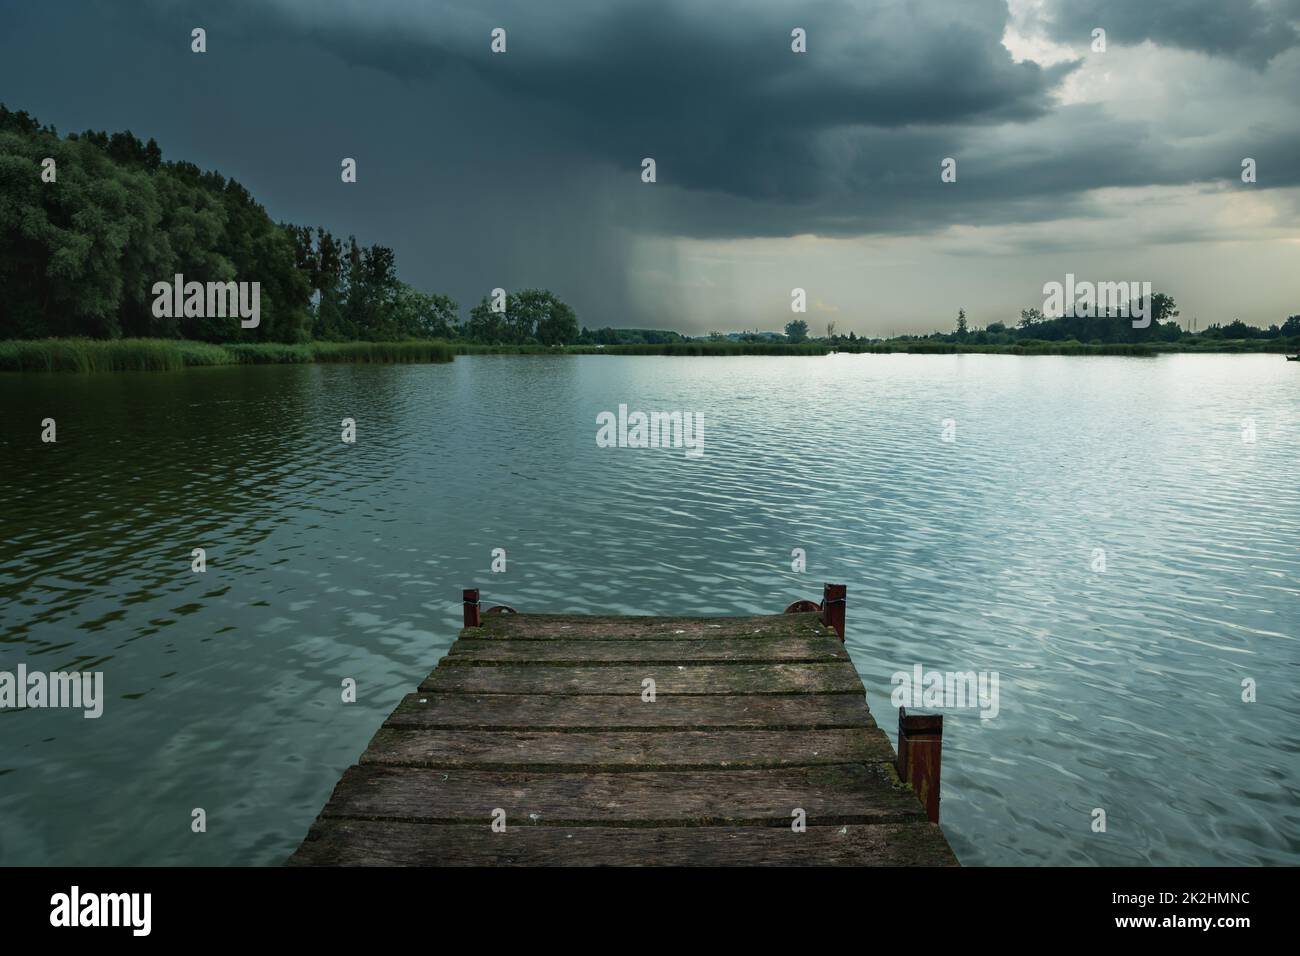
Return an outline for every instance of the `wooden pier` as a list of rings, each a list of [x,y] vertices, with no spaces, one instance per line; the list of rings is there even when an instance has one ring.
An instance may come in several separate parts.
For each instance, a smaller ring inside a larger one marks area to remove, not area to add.
[[[442,662],[387,718],[356,765],[347,769],[289,865],[956,865],[956,860],[937,824],[942,717],[900,716],[900,761],[868,710],[863,686],[843,645],[844,587],[827,584],[822,603],[797,602],[783,615],[720,618],[620,617],[479,612],[478,591],[465,591],[466,626]]]

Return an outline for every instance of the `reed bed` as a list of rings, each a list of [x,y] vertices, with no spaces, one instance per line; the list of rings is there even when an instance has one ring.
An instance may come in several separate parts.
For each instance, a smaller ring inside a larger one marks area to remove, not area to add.
[[[435,341],[317,343],[303,344],[257,343],[215,344],[184,340],[160,339],[135,339],[97,340],[85,338],[0,341],[0,371],[45,372],[171,371],[191,367],[242,364],[287,364],[339,362],[360,363],[436,363],[453,361],[455,350],[446,343]]]

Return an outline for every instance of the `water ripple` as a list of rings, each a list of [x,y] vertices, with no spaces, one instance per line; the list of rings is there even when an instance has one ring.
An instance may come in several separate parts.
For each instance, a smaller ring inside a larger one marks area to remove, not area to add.
[[[1300,397],[1295,373],[1275,356],[1173,356],[1152,360],[1066,357],[843,355],[822,358],[476,357],[431,367],[249,367],[138,375],[0,378],[6,414],[0,427],[0,668],[102,668],[109,697],[100,721],[56,710],[0,713],[0,863],[278,863],[295,846],[337,779],[397,701],[448,647],[458,627],[460,587],[482,586],[486,600],[542,611],[725,614],[769,613],[833,580],[849,585],[848,645],[882,726],[891,729],[891,675],[914,668],[999,673],[1000,713],[986,721],[974,710],[945,709],[944,828],[963,862],[1009,864],[1295,864],[1300,861],[1300,700],[1296,693],[1300,607],[1300,512],[1294,501]],[[596,413],[630,408],[703,412],[707,453],[596,448]],[[210,830],[200,840],[188,831],[192,808],[206,808]],[[60,441],[41,445],[38,422],[55,417]],[[190,573],[191,548],[207,549],[208,572]],[[357,444],[340,442],[342,418],[357,419]],[[509,554],[505,575],[488,570],[496,547]],[[791,549],[807,550],[807,573],[791,571]],[[343,679],[357,681],[357,703],[340,702]],[[1244,679],[1257,682],[1258,703],[1242,703]],[[1091,832],[1094,809],[1106,810],[1107,832]],[[1242,420],[1254,419],[1256,442],[1242,441]],[[1106,573],[1093,570],[1095,548],[1105,550]],[[941,440],[944,420],[955,421],[955,442]]]

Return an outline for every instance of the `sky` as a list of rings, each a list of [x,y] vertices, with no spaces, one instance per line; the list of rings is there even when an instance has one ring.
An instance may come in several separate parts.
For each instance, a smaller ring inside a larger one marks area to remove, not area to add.
[[[157,140],[166,156],[217,169],[247,186],[275,218],[393,247],[403,280],[459,300],[462,314],[493,288],[547,287],[575,307],[581,325],[670,328],[686,333],[781,328],[792,318],[870,336],[952,329],[961,307],[974,328],[1042,306],[1047,281],[1148,281],[1177,300],[1181,321],[1279,323],[1300,307],[1300,0],[830,0],[800,3],[721,0],[465,0],[227,0],[223,2],[71,0],[34,4],[0,0],[0,101],[66,131],[126,129]],[[341,182],[342,158],[357,159],[357,183]],[[792,289],[806,290],[807,314],[791,314]],[[192,28],[207,31],[207,53],[191,52]],[[1242,159],[1255,160],[1257,182],[1242,183]],[[493,29],[506,30],[506,52],[491,52]],[[656,182],[641,181],[644,158],[655,159]],[[791,50],[794,29],[806,31],[806,53]],[[940,178],[946,158],[956,160],[955,182]],[[1094,29],[1105,30],[1105,51],[1094,49]]]

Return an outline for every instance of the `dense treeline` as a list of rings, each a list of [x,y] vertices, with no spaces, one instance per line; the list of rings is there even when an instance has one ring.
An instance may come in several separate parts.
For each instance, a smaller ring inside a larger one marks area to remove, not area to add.
[[[155,141],[144,143],[130,133],[86,133],[62,138],[24,113],[0,108],[0,289],[0,338],[34,338],[81,335],[96,338],[139,336],[215,341],[250,340],[303,341],[308,333],[310,292],[306,277],[296,269],[292,240],[240,184],[186,162],[165,162]],[[152,284],[170,280],[176,272],[201,281],[256,280],[262,282],[260,327],[246,330],[228,319],[154,317]],[[54,183],[42,180],[44,159],[54,159]]]
[[[27,114],[0,106],[0,339],[149,337],[216,343],[375,341],[444,338],[491,344],[552,345],[576,342],[580,334],[573,310],[546,290],[527,289],[475,307],[465,325],[459,323],[457,303],[446,296],[418,291],[398,279],[393,249],[335,237],[326,229],[275,223],[242,184],[188,162],[166,161],[154,139],[144,143],[131,133],[85,132],[64,137]],[[153,286],[180,274],[196,282],[260,282],[260,324],[250,329],[226,317],[155,317]]]

